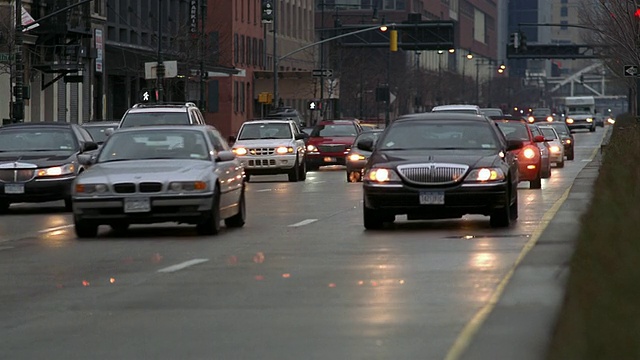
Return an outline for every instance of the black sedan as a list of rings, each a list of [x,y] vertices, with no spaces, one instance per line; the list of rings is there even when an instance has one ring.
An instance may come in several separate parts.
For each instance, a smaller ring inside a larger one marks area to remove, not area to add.
[[[93,121],[91,122],[82,123],[82,127],[86,129],[91,135],[94,140],[98,145],[102,145],[109,135],[119,127],[119,121]]]
[[[363,206],[364,228],[369,229],[379,229],[395,220],[395,215],[406,214],[409,220],[459,218],[466,214],[480,214],[490,216],[490,224],[494,227],[507,227],[518,217],[518,163],[512,151],[523,147],[522,141],[507,141],[493,121],[484,116],[449,113],[428,113],[407,115],[399,118],[380,136],[374,148],[372,140],[366,139],[357,143],[358,149],[373,151],[365,170],[363,181],[364,202]]]
[[[83,170],[83,166],[78,163],[77,154],[97,149],[97,145],[87,131],[80,126],[75,124],[50,122],[38,122],[36,123],[22,123],[6,125],[0,128],[0,212],[6,212],[11,203],[30,202],[40,202],[64,200],[66,209],[71,210],[71,184],[79,173]]]
[[[371,153],[357,148],[355,144],[361,140],[368,138],[374,139],[374,143],[383,131],[383,129],[377,129],[373,130],[368,130],[359,134],[354,141],[354,143],[346,157],[346,174],[347,182],[357,182],[362,181],[362,171]]]
[[[569,128],[564,122],[554,122],[547,124],[550,126],[554,127],[554,128],[560,137],[564,148],[564,153],[568,161],[569,160],[574,160],[575,155],[574,154],[575,141],[574,137]]]

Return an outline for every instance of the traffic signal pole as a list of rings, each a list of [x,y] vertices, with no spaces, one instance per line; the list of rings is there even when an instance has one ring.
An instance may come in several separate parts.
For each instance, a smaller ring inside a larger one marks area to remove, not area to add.
[[[157,48],[156,80],[157,102],[162,103],[164,99],[164,94],[163,83],[165,72],[163,60],[162,55],[162,30],[161,26],[162,22],[162,4],[163,0],[158,0],[158,8],[157,31],[158,35]]]

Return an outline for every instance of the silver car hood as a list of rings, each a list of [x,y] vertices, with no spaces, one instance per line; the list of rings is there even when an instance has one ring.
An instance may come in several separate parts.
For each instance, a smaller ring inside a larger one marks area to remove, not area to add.
[[[174,181],[189,181],[205,179],[210,174],[212,174],[215,165],[212,161],[181,159],[174,160],[139,160],[119,161],[100,163],[93,165],[79,176],[77,182],[86,184],[103,183],[138,182],[145,182],[149,181],[162,182],[169,180]]]
[[[255,139],[253,140],[239,140],[234,143],[233,147],[236,148],[240,147],[257,148],[274,148],[280,146],[291,146],[293,139]]]

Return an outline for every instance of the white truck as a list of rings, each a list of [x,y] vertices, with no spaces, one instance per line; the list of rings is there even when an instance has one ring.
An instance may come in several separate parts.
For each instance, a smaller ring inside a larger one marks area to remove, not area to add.
[[[595,98],[592,96],[579,96],[575,97],[565,97],[565,122],[571,131],[582,128],[587,129],[592,132],[596,131],[595,113]]]

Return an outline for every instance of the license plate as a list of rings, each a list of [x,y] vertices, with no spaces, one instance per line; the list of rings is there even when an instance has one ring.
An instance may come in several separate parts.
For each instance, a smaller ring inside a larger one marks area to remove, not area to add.
[[[5,194],[22,194],[25,192],[24,188],[24,184],[5,184],[4,189]]]
[[[150,198],[126,198],[124,202],[124,212],[127,213],[150,212]]]
[[[421,205],[441,205],[445,203],[444,192],[421,192],[419,195],[419,201]]]
[[[324,162],[335,162],[336,160],[336,158],[332,157],[324,157]]]

